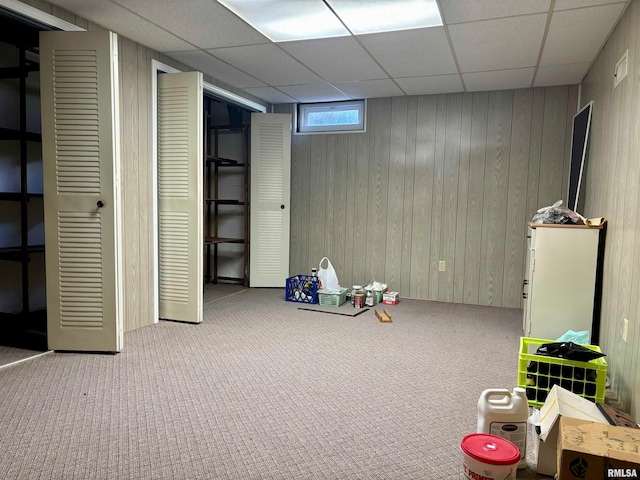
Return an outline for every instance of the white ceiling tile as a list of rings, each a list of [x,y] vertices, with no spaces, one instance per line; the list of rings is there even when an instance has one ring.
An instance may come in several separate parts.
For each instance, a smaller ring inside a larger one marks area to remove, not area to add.
[[[319,83],[322,79],[294,59],[274,44],[237,47],[232,47],[208,50],[212,54],[224,61],[235,66],[239,69],[263,81],[269,85],[285,85]]]
[[[541,60],[541,65],[554,65],[568,63],[577,63],[592,62],[596,55],[615,25],[625,4],[616,4],[573,10],[555,12],[552,17]]]
[[[55,0],[55,4],[72,12],[92,22],[102,26],[132,40],[161,52],[193,49],[193,46],[183,40],[125,9],[113,3],[102,0]]]
[[[516,1],[510,0],[441,0],[440,3],[444,21],[449,24],[474,21],[544,12],[548,12],[550,5],[550,0],[520,0]]]
[[[210,0],[190,0],[186,2],[177,2],[173,0],[112,0],[168,30],[199,47],[203,49],[264,43],[269,43],[268,39],[217,2]]]
[[[365,80],[386,78],[387,76],[371,57],[353,37],[341,37],[339,38],[284,42],[279,45],[320,76],[329,81]]]
[[[550,65],[539,67],[534,82],[534,87],[580,84],[590,65],[589,63],[580,63],[576,64]]]
[[[405,77],[456,73],[456,67],[444,29],[440,27],[364,35],[356,36],[359,40],[391,77]]]
[[[422,77],[394,78],[407,95],[415,95],[434,94],[447,93],[462,92],[464,88],[458,74],[453,75],[430,76]]]
[[[530,88],[535,70],[532,66],[531,68],[492,71],[486,72],[468,73],[462,75],[464,80],[467,91],[476,91],[499,90],[509,89]]]
[[[331,85],[326,83],[320,83],[322,84],[300,85],[277,86],[279,90],[292,97],[297,99],[302,102],[317,102],[330,101],[349,100],[349,98]]]
[[[462,72],[474,72],[535,66],[541,46],[547,18],[547,14],[538,14],[452,25],[449,30],[454,49]]]
[[[167,55],[197,70],[212,76],[217,79],[239,88],[264,86],[264,83],[215,58],[209,54],[200,50],[195,51],[177,52],[166,53]]]
[[[595,6],[606,4],[619,3],[628,3],[627,0],[607,0],[556,0],[554,7],[555,11],[586,7]]]
[[[244,90],[248,93],[254,96],[262,99],[268,102],[274,104],[291,103],[295,103],[298,101],[296,99],[289,96],[272,87],[258,87],[254,88],[245,88]]]
[[[334,82],[335,87],[339,89],[351,98],[373,98],[399,96],[403,95],[403,93],[393,81],[389,79],[380,79],[378,80],[350,81],[351,82]]]

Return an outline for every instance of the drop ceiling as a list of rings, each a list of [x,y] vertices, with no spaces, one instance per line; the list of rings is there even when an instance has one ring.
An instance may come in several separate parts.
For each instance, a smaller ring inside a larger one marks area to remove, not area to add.
[[[537,87],[580,83],[631,0],[438,0],[443,26],[389,32],[274,43],[215,0],[51,0],[58,6],[153,49],[270,103],[313,102],[364,98]],[[299,2],[322,2],[322,0],[295,0]]]

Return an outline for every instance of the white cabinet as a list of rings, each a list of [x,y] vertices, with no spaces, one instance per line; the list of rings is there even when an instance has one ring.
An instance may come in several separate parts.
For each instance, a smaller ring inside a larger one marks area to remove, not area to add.
[[[524,336],[545,339],[556,339],[568,330],[580,331],[589,330],[593,341],[593,334],[598,263],[598,248],[601,229],[579,225],[529,224],[527,265],[523,285],[524,310],[523,325]]]

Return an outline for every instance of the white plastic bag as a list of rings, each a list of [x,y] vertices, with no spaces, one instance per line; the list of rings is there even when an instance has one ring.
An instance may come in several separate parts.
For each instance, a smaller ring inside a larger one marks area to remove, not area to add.
[[[340,285],[334,268],[330,261],[326,256],[320,261],[318,270],[319,286],[319,290],[338,292],[340,292]],[[325,259],[327,263],[327,267],[325,269],[322,265]]]

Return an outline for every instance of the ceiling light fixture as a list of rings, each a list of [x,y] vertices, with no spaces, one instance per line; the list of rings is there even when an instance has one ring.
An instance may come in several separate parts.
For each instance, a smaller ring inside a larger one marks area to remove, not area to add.
[[[439,26],[443,25],[436,0],[325,0],[353,34],[361,34],[376,33]]]
[[[233,12],[272,41],[277,42],[347,36],[351,34],[322,0],[218,0],[218,2]]]
[[[436,0],[217,0],[223,5],[271,40],[278,42],[347,36],[351,34],[366,34],[438,26],[443,25]]]

